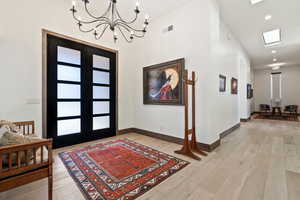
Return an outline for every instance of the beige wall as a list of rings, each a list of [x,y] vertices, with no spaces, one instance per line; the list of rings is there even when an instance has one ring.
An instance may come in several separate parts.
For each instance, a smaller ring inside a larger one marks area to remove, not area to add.
[[[300,66],[292,66],[288,67],[282,67],[278,72],[283,72],[282,73],[282,104],[283,106],[292,104],[299,105],[300,105],[300,91],[299,87],[300,81]],[[270,104],[270,74],[273,72],[277,72],[269,69],[268,70],[264,69],[265,70],[255,70],[254,73],[254,92],[255,110],[258,111],[259,109],[259,105],[262,104]]]

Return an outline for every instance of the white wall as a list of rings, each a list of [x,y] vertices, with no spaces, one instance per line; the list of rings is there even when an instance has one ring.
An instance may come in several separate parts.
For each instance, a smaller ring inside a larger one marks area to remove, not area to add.
[[[6,119],[14,121],[27,120],[35,120],[37,124],[37,131],[41,134],[41,104],[27,104],[32,99],[41,101],[42,92],[42,40],[41,29],[44,28],[55,32],[120,50],[119,71],[119,129],[134,127],[162,133],[177,137],[183,137],[184,123],[184,108],[177,106],[163,106],[143,105],[143,88],[142,71],[143,67],[183,57],[186,59],[186,68],[197,72],[199,79],[196,89],[197,93],[197,131],[200,142],[211,144],[219,138],[219,133],[237,124],[242,116],[249,111],[249,103],[239,95],[230,95],[230,83],[231,77],[243,78],[239,82],[243,84],[249,81],[249,59],[229,30],[220,19],[218,6],[215,1],[207,0],[191,0],[185,5],[152,22],[146,38],[137,40],[132,44],[125,44],[120,40],[116,45],[112,43],[110,31],[102,41],[95,41],[93,37],[78,31],[71,16],[68,12],[70,5],[70,0],[35,0],[29,1],[21,0],[19,1],[5,1],[5,9],[1,9],[0,16],[1,21],[0,34],[0,78],[1,82],[0,87],[2,93],[0,101],[0,119]],[[227,75],[227,92],[219,94],[219,74]],[[172,24],[174,25],[174,32],[163,33],[163,29]],[[240,90],[247,89],[245,84]]]
[[[199,141],[205,143],[210,144],[219,139],[219,134],[240,122],[239,102],[239,95],[231,95],[230,90],[230,83],[231,77],[239,78],[240,67],[245,71],[246,77],[250,79],[250,68],[249,59],[233,36],[220,19],[219,12],[217,4],[213,1],[206,0],[202,1],[192,0],[187,4],[152,22],[146,38],[129,47],[135,60],[135,64],[136,72],[134,76],[135,80],[135,127],[165,134],[172,136],[183,138],[184,124],[184,108],[177,106],[167,106],[143,105],[143,78],[142,73],[143,67],[184,57],[186,60],[186,68],[191,71],[196,71],[199,78],[196,87],[196,114],[197,120],[196,125]],[[219,74],[223,74],[227,76],[227,92],[219,94]],[[174,25],[174,31],[166,33],[162,32],[168,25]],[[250,111],[250,106],[245,102],[245,110]],[[239,60],[243,60],[244,65],[240,65]],[[128,64],[124,63],[125,67],[133,63]]]
[[[0,53],[1,57],[0,62],[0,89],[1,93],[0,106],[0,119],[5,119],[14,121],[31,120],[35,120],[37,125],[37,131],[41,136],[41,125],[42,113],[41,109],[42,87],[42,34],[41,29],[44,28],[55,32],[102,45],[111,48],[120,50],[120,58],[119,74],[121,74],[119,81],[119,128],[125,128],[133,126],[133,106],[131,91],[132,91],[130,79],[130,66],[126,66],[126,70],[122,65],[123,61],[129,63],[126,54],[131,52],[121,50],[123,47],[121,41],[115,45],[112,40],[111,33],[107,32],[104,40],[95,41],[93,37],[89,34],[80,33],[69,11],[71,4],[71,0],[32,0],[30,1],[22,0],[16,1],[5,1],[5,6],[1,5],[0,20],[1,18],[0,29]],[[38,101],[38,104],[27,104],[30,100]]]
[[[254,72],[254,91],[255,107],[256,111],[259,111],[259,105],[262,104],[270,104],[270,87],[271,89],[270,82],[270,74],[273,72],[282,72],[282,104],[283,106],[288,105],[299,105],[300,107],[300,97],[299,86],[298,86],[300,82],[300,66],[289,66],[287,67],[283,67],[279,70],[278,71],[274,71],[270,69],[256,70]]]

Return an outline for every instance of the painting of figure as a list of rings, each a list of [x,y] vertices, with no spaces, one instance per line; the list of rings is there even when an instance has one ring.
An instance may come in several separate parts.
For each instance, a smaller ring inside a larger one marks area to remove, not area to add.
[[[234,78],[232,78],[231,83],[231,93],[234,94],[238,94],[238,80]]]
[[[170,105],[183,105],[183,81],[184,63],[184,59],[180,59],[148,67],[145,67],[143,72],[144,86],[144,104]]]

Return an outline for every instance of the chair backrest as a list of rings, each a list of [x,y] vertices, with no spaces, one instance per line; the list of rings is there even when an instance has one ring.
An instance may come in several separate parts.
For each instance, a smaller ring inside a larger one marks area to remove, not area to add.
[[[35,134],[35,132],[34,121],[26,121],[22,122],[14,122],[15,125],[19,128],[21,133],[24,135],[31,135]]]
[[[285,111],[298,113],[298,105],[289,105],[285,107]]]
[[[260,104],[260,110],[263,111],[269,111],[270,109],[270,105],[266,104]]]

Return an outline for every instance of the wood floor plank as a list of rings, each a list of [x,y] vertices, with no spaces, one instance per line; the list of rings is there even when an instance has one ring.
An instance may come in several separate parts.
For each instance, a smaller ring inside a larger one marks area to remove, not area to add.
[[[299,200],[300,196],[300,174],[298,173],[293,172],[289,171],[286,171],[287,186],[288,190],[288,200]]]
[[[268,176],[266,182],[265,190],[264,195],[264,200],[287,200],[287,188],[285,170],[285,155],[283,138],[278,137],[274,137],[273,140],[273,145],[271,157],[271,161],[270,166],[268,172]]]

